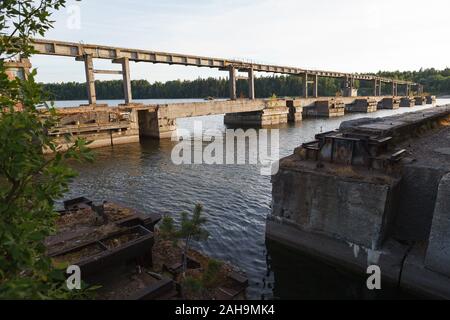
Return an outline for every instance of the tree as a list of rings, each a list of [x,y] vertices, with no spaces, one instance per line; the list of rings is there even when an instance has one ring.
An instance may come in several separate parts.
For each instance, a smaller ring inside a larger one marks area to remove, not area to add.
[[[171,239],[175,241],[180,239],[184,241],[182,261],[182,271],[184,277],[187,267],[187,255],[192,241],[206,240],[209,235],[207,231],[202,228],[202,225],[206,222],[206,218],[201,216],[203,208],[201,204],[196,204],[191,219],[187,212],[182,212],[180,226],[178,229],[175,228],[173,218],[168,216],[164,217],[161,223],[160,230],[161,236],[167,239]]]
[[[8,79],[5,64],[7,59],[29,57],[34,51],[29,40],[37,34],[43,36],[48,29],[52,27],[51,12],[65,6],[65,0],[3,0],[0,4],[0,163],[0,298],[17,299],[43,299],[76,297],[80,292],[69,292],[65,287],[64,271],[53,266],[46,254],[44,239],[55,231],[55,220],[57,216],[54,206],[55,200],[62,197],[75,173],[67,164],[69,159],[81,160],[85,159],[92,160],[92,155],[87,149],[87,142],[79,138],[65,153],[60,151],[56,143],[47,133],[57,121],[56,110],[45,102],[47,98],[42,89],[35,81],[36,70],[32,71],[26,79]],[[36,106],[46,106],[45,117]],[[52,150],[52,156],[45,155],[43,150]]]

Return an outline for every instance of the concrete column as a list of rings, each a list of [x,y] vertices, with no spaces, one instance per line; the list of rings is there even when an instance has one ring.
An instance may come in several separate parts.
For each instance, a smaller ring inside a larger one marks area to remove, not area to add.
[[[254,77],[254,71],[251,67],[251,69],[249,69],[248,74],[249,95],[249,99],[254,100],[255,98],[255,94]]]
[[[392,94],[393,96],[397,96],[396,89],[396,83],[394,82],[392,82]]]
[[[382,94],[382,82],[383,81],[379,80],[378,85],[378,96],[381,96]]]
[[[122,67],[123,84],[124,96],[125,104],[129,104],[133,101],[132,100],[131,81],[130,76],[129,60],[128,57],[122,57],[124,58],[117,59],[117,63],[121,63]]]
[[[306,72],[303,76],[303,96],[304,98],[308,98],[308,75]]]
[[[346,76],[344,79],[343,92],[343,96],[347,97],[351,97],[353,94],[354,80],[352,77]]]
[[[93,62],[92,55],[90,54],[83,54],[83,59],[85,66],[86,84],[89,104],[95,105],[96,103],[95,79],[94,74]]]
[[[314,75],[313,86],[313,97],[317,98],[318,96],[318,75]]]
[[[373,90],[374,88],[373,95],[376,96],[378,95],[378,91],[377,88],[378,90],[377,84],[378,86],[378,80],[376,79],[374,79]]]
[[[236,69],[232,66],[230,66],[229,69],[229,84],[230,98],[231,100],[235,100],[237,99],[236,80]]]
[[[409,96],[410,92],[410,88],[408,84],[406,84],[405,95],[405,96]]]
[[[418,85],[418,88],[419,94],[423,94],[423,85]]]

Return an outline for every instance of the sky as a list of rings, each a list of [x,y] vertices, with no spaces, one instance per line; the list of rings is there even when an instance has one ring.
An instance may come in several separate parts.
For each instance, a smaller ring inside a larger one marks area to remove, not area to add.
[[[69,0],[66,7],[52,15],[56,26],[45,35],[47,39],[184,53],[233,59],[240,59],[303,68],[347,72],[375,72],[381,70],[414,70],[431,67],[441,69],[450,66],[450,23],[448,19],[450,0],[308,0],[159,0],[84,0],[80,2]],[[227,72],[212,69],[144,63],[131,63],[131,79],[145,79],[151,82],[204,77],[227,77]],[[71,58],[42,56],[36,55],[31,58],[32,65],[38,68],[38,80],[44,82],[85,82],[83,64]],[[118,65],[106,60],[94,60],[95,67],[101,69],[119,69]],[[98,80],[120,79],[120,75],[97,75]]]

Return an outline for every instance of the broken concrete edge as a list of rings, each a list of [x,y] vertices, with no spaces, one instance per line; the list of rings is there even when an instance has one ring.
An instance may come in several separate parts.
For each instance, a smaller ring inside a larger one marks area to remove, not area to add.
[[[343,131],[347,131],[354,130],[362,128],[366,125],[371,124],[385,123],[389,123],[391,127],[390,130],[394,130],[399,127],[408,127],[416,125],[422,123],[417,117],[416,121],[410,119],[418,116],[422,116],[423,121],[430,121],[445,117],[450,115],[450,104],[445,105],[432,108],[419,111],[412,112],[405,114],[399,114],[385,117],[369,118],[366,117],[362,118],[345,121],[340,124],[339,130]]]
[[[403,260],[408,250],[408,247],[392,240],[388,241],[385,245],[382,250],[374,250],[342,240],[334,239],[325,235],[314,233],[306,232],[300,229],[294,224],[290,223],[284,219],[283,220],[270,214],[267,218],[266,231],[266,238],[283,244],[294,249],[318,259],[333,266],[337,265],[345,269],[361,275],[367,274],[367,267],[371,265],[378,265],[381,270],[382,279],[392,285],[397,285],[399,282]]]

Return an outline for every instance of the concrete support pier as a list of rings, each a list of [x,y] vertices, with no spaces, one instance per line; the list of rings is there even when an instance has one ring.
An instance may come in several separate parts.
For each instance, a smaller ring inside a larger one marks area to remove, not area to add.
[[[386,97],[388,98],[384,98],[379,102],[378,107],[380,109],[397,109],[400,107],[400,103],[401,99],[400,97]]]
[[[426,103],[426,98],[423,96],[416,96],[415,99],[415,105],[425,105]]]
[[[302,114],[303,112],[303,108],[302,104],[300,100],[287,100],[286,102],[286,106],[287,106],[289,111],[288,120],[290,122],[297,122],[302,120],[303,118]]]
[[[113,60],[113,63],[117,63],[121,64],[122,68],[123,85],[125,106],[126,105],[128,105],[132,103],[132,99],[131,82],[130,74],[129,59],[126,57],[122,57],[124,58],[120,58]]]
[[[96,96],[95,83],[94,70],[92,54],[84,54],[84,55],[76,58],[77,61],[83,61],[85,66],[86,85],[89,105],[95,105],[96,103]]]
[[[344,102],[340,99],[336,98],[330,98],[326,99],[316,100],[314,106],[303,107],[303,115],[306,117],[324,117],[326,118],[343,116],[345,113],[345,106]]]
[[[430,104],[435,105],[436,103],[436,96],[430,95],[428,95],[424,98],[426,98],[426,104]]]
[[[266,100],[264,103],[264,108],[259,111],[250,112],[230,113],[225,114],[224,123],[228,125],[257,126],[268,126],[286,123],[288,123],[289,109],[286,105],[286,100]]]
[[[371,113],[377,111],[377,108],[378,102],[376,99],[372,98],[358,98],[353,103],[345,105],[345,112],[350,113]]]
[[[415,99],[411,97],[402,97],[400,101],[400,107],[411,107],[415,106]]]

